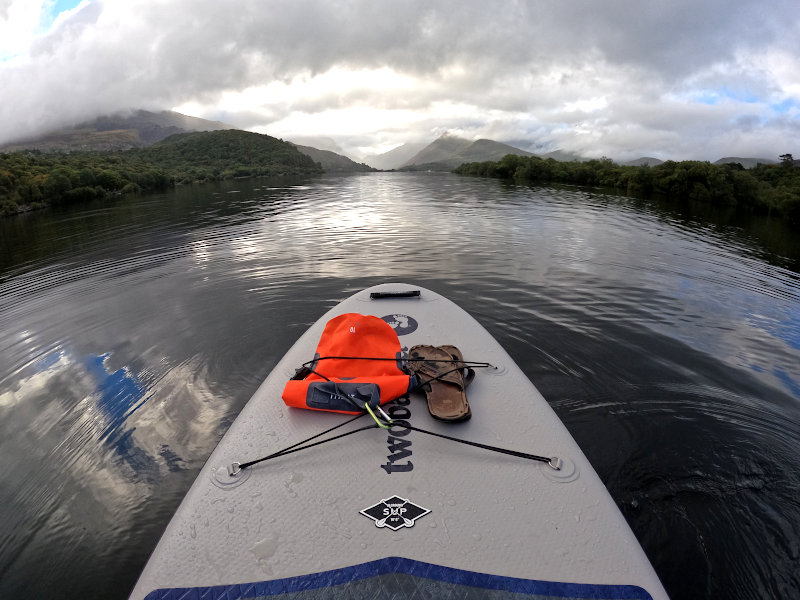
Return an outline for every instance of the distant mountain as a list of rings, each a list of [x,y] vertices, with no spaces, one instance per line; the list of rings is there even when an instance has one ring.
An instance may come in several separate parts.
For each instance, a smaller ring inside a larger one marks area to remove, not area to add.
[[[153,112],[142,110],[100,117],[88,122],[72,127],[49,133],[34,139],[18,141],[4,146],[0,150],[8,152],[27,150],[39,150],[45,152],[93,151],[115,151],[149,146],[170,136],[179,133],[232,129],[232,127],[219,122],[192,117],[172,111]]]
[[[427,143],[406,143],[385,153],[364,157],[366,163],[376,168],[384,170],[398,169],[404,165],[415,155],[428,145]]]
[[[406,170],[430,170],[449,171],[464,163],[471,162],[498,161],[508,154],[524,156],[532,156],[532,153],[504,144],[490,140],[484,139],[473,141],[451,135],[446,133],[413,156],[401,169]]]
[[[292,138],[287,141],[299,147],[303,146],[307,147],[311,147],[315,149],[329,151],[344,156],[346,156],[344,149],[342,149],[334,139],[326,136],[292,136]]]
[[[542,155],[540,156],[545,159],[551,158],[557,161],[562,162],[574,162],[576,161],[581,162],[586,160],[585,158],[577,154],[559,149]]]
[[[643,166],[647,165],[652,166],[656,166],[665,162],[657,158],[651,157],[640,157],[640,158],[622,163],[620,163],[624,166]]]
[[[747,169],[756,167],[759,164],[769,165],[778,163],[778,161],[770,159],[758,158],[725,157],[718,160],[712,164],[718,165],[736,163],[740,164]]]
[[[366,164],[358,163],[345,156],[331,151],[319,149],[307,146],[292,144],[302,153],[308,156],[316,162],[320,163],[325,172],[364,172],[375,171],[376,169]]]
[[[522,156],[534,156],[531,152],[525,151],[515,147],[502,143],[486,139],[479,139],[455,156],[464,162],[474,162],[490,160],[498,161],[508,154],[512,154]]]
[[[422,166],[434,163],[439,163],[444,161],[469,147],[472,143],[471,141],[448,133],[445,133],[433,142],[426,146],[406,162],[403,167]]]

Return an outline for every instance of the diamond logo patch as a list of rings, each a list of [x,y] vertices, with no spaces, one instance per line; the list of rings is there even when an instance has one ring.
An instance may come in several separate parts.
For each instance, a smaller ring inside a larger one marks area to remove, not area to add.
[[[376,527],[381,528],[389,528],[395,531],[403,527],[412,527],[416,520],[429,513],[431,511],[398,496],[392,496],[370,507],[360,511],[360,513],[374,520]]]

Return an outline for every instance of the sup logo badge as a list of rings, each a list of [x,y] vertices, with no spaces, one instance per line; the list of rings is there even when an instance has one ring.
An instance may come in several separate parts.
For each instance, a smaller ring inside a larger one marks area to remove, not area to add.
[[[392,326],[398,336],[406,335],[415,331],[418,327],[418,322],[413,317],[402,314],[393,314],[380,317],[391,326]]]
[[[382,528],[387,527],[395,531],[403,527],[412,527],[416,520],[429,513],[431,510],[416,505],[408,500],[397,496],[393,496],[378,503],[370,507],[360,511],[360,513],[374,520],[376,527]]]

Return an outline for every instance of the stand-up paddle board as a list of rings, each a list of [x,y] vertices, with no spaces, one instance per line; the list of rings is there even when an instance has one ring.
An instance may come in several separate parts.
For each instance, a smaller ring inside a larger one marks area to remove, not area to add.
[[[545,400],[491,335],[456,304],[431,291],[407,284],[383,284],[357,293],[330,310],[299,339],[256,392],[216,448],[173,517],[132,592],[131,599],[269,598],[274,599],[339,598],[664,598],[668,597],[646,556],[594,469]],[[403,356],[418,345],[456,347],[476,373],[466,390],[471,418],[451,422],[431,418],[424,388],[402,396],[361,417],[333,412],[288,407],[281,395],[300,367],[313,360],[327,322],[347,313],[379,317],[394,328]]]

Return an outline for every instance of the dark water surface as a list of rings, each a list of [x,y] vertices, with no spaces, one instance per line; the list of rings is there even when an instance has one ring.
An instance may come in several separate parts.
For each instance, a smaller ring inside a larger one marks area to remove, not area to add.
[[[470,312],[497,337],[550,402],[584,450],[632,526],[672,598],[800,598],[800,280],[796,242],[780,227],[754,232],[731,226],[700,225],[693,216],[591,191],[523,187],[440,174],[375,174],[318,179],[295,184],[248,180],[32,214],[0,221],[0,598],[125,598],[164,528],[207,456],[259,384],[297,337],[328,308],[363,287],[387,280],[413,282],[444,294]]]

